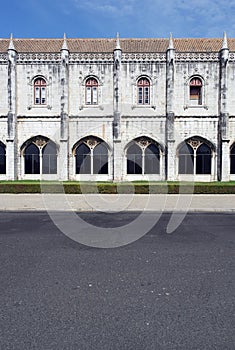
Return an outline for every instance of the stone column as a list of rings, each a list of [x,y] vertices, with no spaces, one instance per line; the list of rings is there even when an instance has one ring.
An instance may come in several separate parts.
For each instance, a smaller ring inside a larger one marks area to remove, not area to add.
[[[59,163],[58,172],[60,180],[69,180],[69,131],[68,133],[69,125],[69,83],[69,50],[67,44],[66,36],[64,33],[64,40],[63,45],[61,49],[61,104],[61,110],[60,117],[61,115],[60,124],[60,141],[59,160],[58,165]]]
[[[17,127],[16,104],[16,82],[17,76],[16,78],[17,53],[14,46],[13,41],[12,35],[11,34],[10,42],[8,50],[8,122],[7,120],[8,126],[6,148],[6,174],[8,180],[13,180],[17,179],[17,136],[16,138],[17,131]]]
[[[227,77],[227,73],[229,57],[229,49],[228,49],[226,33],[224,33],[223,45],[220,54],[220,84],[219,99],[220,103],[219,105],[220,111],[219,109],[218,138],[218,167],[217,165],[218,180],[224,181],[228,181],[230,176],[230,168],[229,163],[230,165],[229,148],[229,124],[228,101],[228,97],[227,93],[228,89]]]
[[[120,102],[119,104],[120,98],[120,75],[121,65],[122,51],[120,47],[119,39],[119,35],[117,34],[116,48],[115,48],[113,53],[114,57],[113,73],[114,101],[114,106],[113,129],[113,181],[121,181],[122,177],[122,159],[121,140],[120,131],[121,123]]]
[[[165,170],[166,178],[170,181],[175,180],[176,176],[175,171],[175,147],[174,126],[174,120],[175,116],[174,109],[174,82],[175,60],[175,51],[173,43],[172,35],[170,35],[169,44],[166,54],[166,149]]]

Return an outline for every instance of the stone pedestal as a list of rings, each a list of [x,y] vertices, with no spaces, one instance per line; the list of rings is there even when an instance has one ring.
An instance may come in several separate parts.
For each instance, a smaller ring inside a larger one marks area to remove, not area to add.
[[[175,171],[176,171],[175,160],[176,162],[176,158],[175,141],[173,140],[168,140],[167,160],[167,168],[168,166],[167,179],[169,181],[174,181],[176,176]]]
[[[123,165],[122,152],[121,145],[121,141],[119,140],[114,140],[113,145],[113,157],[112,161],[113,165],[113,181],[116,182],[120,182],[122,179],[122,174],[123,170],[122,169]]]
[[[60,148],[58,156],[58,163],[57,161],[58,167],[58,180],[65,181],[69,180],[68,179],[68,162],[69,158],[68,153],[68,141],[64,140],[61,140],[60,143]]]
[[[221,145],[222,157],[221,162],[221,181],[229,181],[230,175],[230,155],[229,140],[222,140]]]
[[[7,158],[6,167],[6,174],[7,180],[16,180],[17,178],[17,159],[15,142],[12,140],[7,140],[6,147],[6,160]]]

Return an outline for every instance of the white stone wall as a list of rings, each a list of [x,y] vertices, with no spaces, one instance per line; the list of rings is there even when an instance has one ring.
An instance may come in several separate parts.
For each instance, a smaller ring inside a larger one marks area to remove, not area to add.
[[[6,116],[8,112],[8,93],[7,89],[8,73],[8,69],[7,64],[0,64],[0,116]]]
[[[175,111],[175,115],[180,116],[218,116],[219,112],[218,108],[219,106],[218,102],[219,98],[219,62],[180,62],[176,62],[175,75],[174,101]],[[194,75],[201,78],[203,84],[202,91],[202,106],[191,106],[189,98],[189,81]]]
[[[83,61],[71,61],[68,68],[68,136],[61,140],[62,87],[60,82],[63,77],[60,59],[54,62],[33,62],[31,58],[29,62],[19,62],[16,67],[16,112],[17,118],[15,142],[8,145],[8,167],[11,178],[15,176],[20,179],[39,177],[24,174],[23,157],[20,151],[22,144],[33,137],[40,135],[48,138],[55,142],[58,148],[58,179],[80,180],[80,176],[75,174],[75,160],[73,150],[74,145],[84,137],[93,136],[100,138],[107,143],[109,151],[109,175],[87,176],[87,180],[134,180],[138,179],[163,180],[179,180],[177,150],[180,144],[191,137],[197,136],[206,140],[213,145],[213,157],[212,172],[210,176],[197,176],[196,180],[209,181],[215,181],[219,175],[218,171],[220,114],[220,64],[219,60],[174,61],[173,103],[174,125],[173,123],[174,138],[167,140],[167,126],[166,85],[167,63],[161,60],[156,62],[139,59],[135,61],[125,60],[121,63],[118,77],[119,111],[121,115],[120,128],[120,139],[113,140],[114,92],[114,66],[112,60],[95,62]],[[161,145],[161,167],[160,174],[148,176],[126,175],[126,150],[129,143],[133,140],[142,136],[149,137]],[[229,148],[235,141],[235,62],[230,61],[227,68],[227,105],[229,116],[228,140],[224,143],[222,148],[227,160],[223,166],[222,177],[229,179],[235,178],[229,174]],[[8,66],[4,61],[0,66],[0,140],[6,145],[8,137],[8,126],[7,122],[8,110]],[[191,106],[189,99],[189,79],[193,76],[201,77],[203,84],[203,98],[201,106]],[[86,106],[85,101],[85,82],[87,77],[95,77],[99,83],[98,106]],[[47,84],[47,102],[45,106],[34,106],[34,77],[45,77]],[[142,76],[150,79],[150,106],[138,106],[137,101],[137,80]],[[165,172],[166,153],[168,149],[168,175]],[[11,168],[15,162],[17,167],[16,176]],[[68,159],[68,168],[63,166],[66,158]],[[1,180],[9,175],[1,175]]]
[[[58,64],[34,64],[36,65],[19,64],[17,67],[17,116],[51,116],[60,115],[60,98],[61,94],[60,77],[60,68]],[[38,106],[34,104],[34,79],[37,77],[42,77],[46,79],[47,85],[47,100],[45,106]]]

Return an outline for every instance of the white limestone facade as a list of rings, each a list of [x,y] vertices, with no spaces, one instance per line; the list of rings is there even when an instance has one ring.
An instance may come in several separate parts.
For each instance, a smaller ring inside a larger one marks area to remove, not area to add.
[[[211,181],[235,181],[235,39],[227,39],[226,34],[220,39],[172,39],[125,39],[71,39],[17,39],[0,39],[0,180],[33,179],[92,181]]]

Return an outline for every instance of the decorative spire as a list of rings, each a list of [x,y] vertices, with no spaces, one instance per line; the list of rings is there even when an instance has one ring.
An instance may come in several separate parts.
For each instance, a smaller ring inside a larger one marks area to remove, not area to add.
[[[13,37],[12,32],[10,36],[10,41],[9,45],[8,50],[14,50],[15,52],[15,49],[13,41]]]
[[[116,48],[114,49],[119,49],[120,50],[121,49],[120,44],[119,32],[117,32],[116,37]]]
[[[227,36],[225,31],[224,33],[223,40],[222,49],[228,49]]]
[[[169,43],[168,49],[174,49],[174,45],[173,41],[172,32],[170,32]]]
[[[67,43],[66,33],[64,33],[64,37],[63,40],[64,38],[63,44],[61,50],[65,50],[69,51]]]

